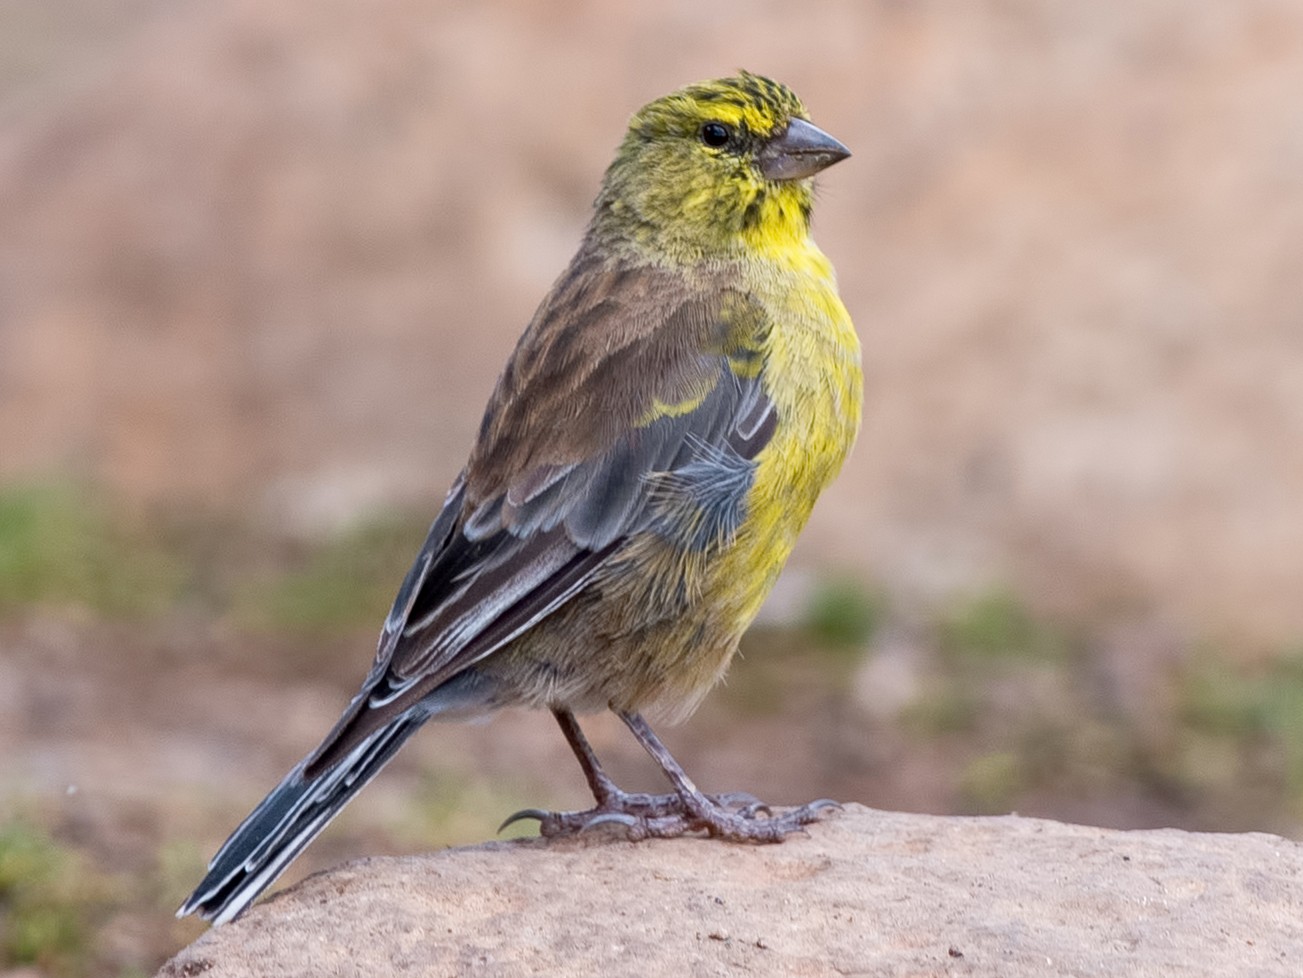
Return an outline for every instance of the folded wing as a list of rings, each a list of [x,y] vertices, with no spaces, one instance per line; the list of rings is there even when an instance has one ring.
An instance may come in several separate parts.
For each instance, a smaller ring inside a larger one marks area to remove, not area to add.
[[[762,310],[744,294],[653,268],[611,268],[580,254],[531,323],[498,382],[467,468],[450,493],[401,589],[384,628],[375,662],[363,688],[306,766],[305,777],[317,775],[445,682],[533,626],[578,594],[631,535],[651,530],[680,548],[708,547],[737,529],[755,457],[772,435],[777,418],[763,387],[763,354],[768,324]]]

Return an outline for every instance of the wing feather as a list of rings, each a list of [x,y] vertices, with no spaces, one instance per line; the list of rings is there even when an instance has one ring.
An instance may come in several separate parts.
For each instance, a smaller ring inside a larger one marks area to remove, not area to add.
[[[605,267],[581,253],[532,321],[499,380],[467,468],[452,489],[393,605],[367,683],[307,765],[308,776],[327,767],[448,679],[531,628],[580,592],[633,533],[662,532],[676,544],[691,545],[703,534],[665,531],[665,493],[682,485],[684,493],[701,495],[703,475],[718,470],[722,452],[748,464],[772,437],[776,417],[757,368],[739,375],[731,364],[758,362],[768,321],[754,303],[708,279],[692,283],[664,269]],[[726,529],[736,525],[736,514],[712,512],[703,525]],[[725,487],[736,496],[736,478]]]

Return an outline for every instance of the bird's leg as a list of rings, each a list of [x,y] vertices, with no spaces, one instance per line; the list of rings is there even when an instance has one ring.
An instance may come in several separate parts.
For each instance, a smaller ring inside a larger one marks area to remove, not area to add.
[[[775,816],[764,803],[745,793],[708,796],[699,791],[639,713],[616,712],[675,787],[675,792],[659,795],[625,792],[606,774],[572,713],[564,708],[553,712],[580,764],[597,803],[592,809],[576,812],[552,812],[528,808],[509,817],[500,828],[522,819],[533,818],[540,822],[540,834],[549,837],[572,834],[606,824],[621,825],[631,839],[675,837],[700,832],[731,841],[776,842],[818,818],[822,810],[838,804],[824,799]]]
[[[618,715],[672,783],[681,801],[678,811],[659,816],[649,816],[638,825],[640,836],[671,837],[699,831],[730,841],[767,843],[780,841],[787,835],[818,819],[822,810],[841,807],[831,799],[822,799],[776,815],[764,803],[754,802],[740,809],[721,804],[719,799],[707,796],[698,789],[643,718],[638,713],[617,711]]]
[[[541,836],[569,835],[604,824],[618,824],[627,828],[631,836],[642,838],[654,833],[642,830],[647,820],[682,819],[689,813],[683,795],[680,791],[659,795],[624,791],[607,775],[570,709],[558,708],[553,713],[580,765],[597,804],[590,810],[574,812],[551,812],[540,809],[526,809],[511,815],[498,830],[518,820],[531,818],[539,820]],[[712,796],[706,802],[723,811],[766,810],[755,798],[743,793]],[[653,834],[666,835],[663,831]]]
[[[625,794],[604,771],[572,712],[567,709],[554,709],[553,713],[566,739],[579,762],[590,788],[599,807]]]

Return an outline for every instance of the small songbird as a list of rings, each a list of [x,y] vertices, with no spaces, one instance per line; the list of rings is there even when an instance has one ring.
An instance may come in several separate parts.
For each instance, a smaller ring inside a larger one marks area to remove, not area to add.
[[[777,813],[747,795],[706,796],[692,783],[643,719],[643,713],[679,720],[691,712],[724,671],[780,571],[819,494],[839,470],[859,430],[862,396],[859,342],[836,289],[832,266],[809,237],[814,174],[850,155],[846,147],[811,123],[800,99],[783,84],[744,71],[735,77],[690,85],[637,111],[604,179],[579,251],[537,310],[496,384],[465,469],[452,486],[383,627],[371,672],[335,726],[243,822],[211,861],[208,874],[178,912],[225,922],[242,913],[426,720],[480,717],[511,704],[551,710],[583,769],[597,804],[583,813],[528,810],[510,818],[537,818],[546,837],[614,823],[634,839],[701,833],[731,841],[774,842],[817,818],[827,801]],[[574,715],[606,709],[614,711],[663,770],[674,790],[664,795],[623,793],[602,770]]]

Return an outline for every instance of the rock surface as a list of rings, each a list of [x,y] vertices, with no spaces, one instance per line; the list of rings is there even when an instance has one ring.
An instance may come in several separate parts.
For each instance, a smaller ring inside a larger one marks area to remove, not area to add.
[[[1303,972],[1303,846],[1274,836],[1195,834],[1173,830],[1123,832],[1020,818],[950,818],[882,813],[852,805],[780,846],[752,848],[691,839],[632,844],[608,839],[499,842],[416,857],[363,860],[313,877],[254,908],[235,923],[211,930],[163,967],[159,978],[425,975],[706,976],[724,975],[1018,976],[1296,976]]]

